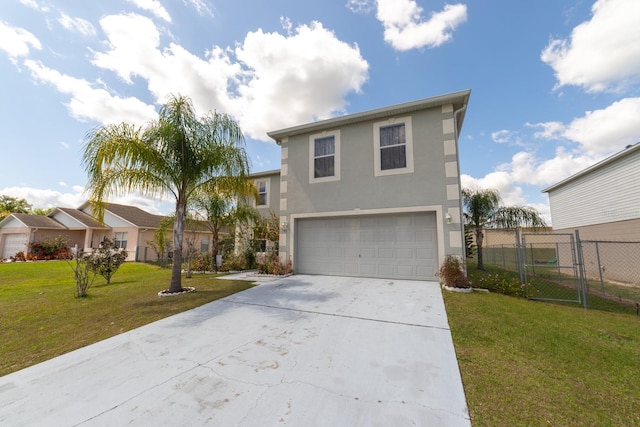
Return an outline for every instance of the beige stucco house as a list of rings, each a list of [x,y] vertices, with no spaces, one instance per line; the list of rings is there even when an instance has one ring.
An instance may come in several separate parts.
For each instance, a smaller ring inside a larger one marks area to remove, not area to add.
[[[90,203],[86,202],[78,208],[56,208],[48,215],[11,214],[0,222],[0,258],[8,259],[21,251],[28,254],[29,243],[37,242],[62,236],[69,242],[69,246],[87,250],[94,248],[105,238],[113,239],[117,246],[126,250],[128,254],[127,261],[153,261],[157,259],[157,255],[149,242],[154,240],[154,234],[159,227],[164,216],[151,214],[137,207],[111,203],[106,205],[103,222],[99,222],[94,216]],[[205,226],[193,226],[184,235],[194,240],[194,247],[204,252],[210,251],[212,234]]]

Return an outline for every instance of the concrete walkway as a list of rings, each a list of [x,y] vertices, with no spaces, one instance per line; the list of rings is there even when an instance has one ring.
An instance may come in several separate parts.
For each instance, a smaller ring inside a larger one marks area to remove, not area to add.
[[[263,282],[259,286],[86,347],[29,368],[0,378],[0,425],[13,426],[281,426],[471,426],[440,287],[434,282],[406,281],[299,275]]]

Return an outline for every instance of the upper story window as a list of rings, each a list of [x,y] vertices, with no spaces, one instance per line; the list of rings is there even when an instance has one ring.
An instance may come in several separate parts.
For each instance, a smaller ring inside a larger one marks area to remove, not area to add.
[[[340,131],[332,131],[311,135],[309,139],[310,164],[309,167],[309,183],[317,182],[334,181],[340,179]]]
[[[403,117],[374,123],[374,147],[375,175],[379,176],[395,174],[413,173],[413,149],[412,126],[411,117]]]
[[[260,180],[256,181],[256,186],[258,190],[258,206],[268,206],[268,181],[266,180]]]

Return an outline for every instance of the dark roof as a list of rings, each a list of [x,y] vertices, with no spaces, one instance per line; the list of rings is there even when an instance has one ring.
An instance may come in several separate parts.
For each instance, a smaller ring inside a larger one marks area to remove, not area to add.
[[[66,227],[58,222],[47,216],[43,215],[37,215],[17,213],[10,214],[28,227],[32,228],[47,229],[66,229]]]
[[[158,228],[160,221],[165,217],[161,215],[154,215],[136,207],[109,203],[105,205],[105,210],[106,210],[138,227],[149,228]]]
[[[99,222],[93,217],[82,211],[78,209],[70,208],[57,208],[55,209],[67,214],[82,224],[89,228],[95,228],[106,229],[111,228],[106,225]]]

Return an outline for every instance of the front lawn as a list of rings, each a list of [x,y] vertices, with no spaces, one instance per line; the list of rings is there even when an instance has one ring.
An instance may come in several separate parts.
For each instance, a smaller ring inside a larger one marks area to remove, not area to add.
[[[72,270],[67,262],[61,261],[27,263],[5,263],[0,265],[0,376],[4,375],[160,319],[191,309],[251,287],[250,282],[242,281],[220,280],[211,275],[194,275],[192,279],[183,279],[183,286],[196,286],[196,292],[174,297],[158,298],[157,293],[169,286],[171,270],[140,263],[124,263],[116,273],[108,286],[102,276],[97,276],[86,298],[74,298],[75,284]]]
[[[639,399],[640,389],[640,317],[633,314],[614,313],[534,301],[492,293],[461,294],[444,292],[445,302],[473,426],[594,426],[606,425],[625,426],[640,425]]]

